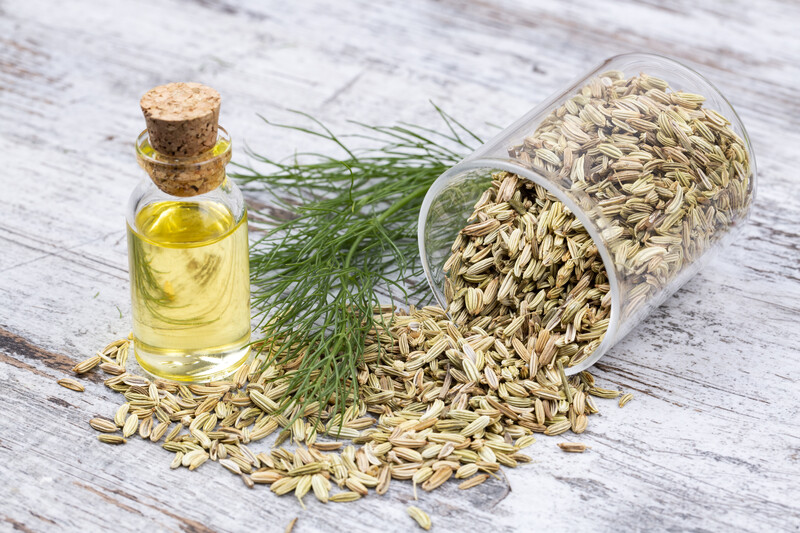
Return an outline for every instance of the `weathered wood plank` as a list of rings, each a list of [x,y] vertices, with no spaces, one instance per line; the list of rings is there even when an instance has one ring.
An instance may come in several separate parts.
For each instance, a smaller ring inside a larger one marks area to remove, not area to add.
[[[211,463],[194,472],[168,470],[169,454],[136,438],[123,448],[99,444],[86,423],[93,415],[111,413],[119,399],[94,379],[80,395],[54,385],[74,363],[129,329],[127,266],[123,213],[127,195],[139,178],[131,143],[143,125],[136,102],[153,85],[178,78],[209,82],[223,94],[223,122],[240,146],[235,160],[244,162],[243,143],[276,156],[289,153],[304,139],[263,125],[254,113],[289,120],[288,107],[308,111],[338,127],[348,118],[369,122],[434,122],[430,98],[485,136],[509,122],[603,58],[623,51],[646,50],[673,55],[695,63],[730,98],[749,130],[758,158],[760,186],[752,220],[741,239],[640,326],[597,366],[598,378],[637,393],[624,410],[607,401],[580,440],[593,446],[586,455],[565,455],[545,436],[529,450],[535,463],[506,473],[508,484],[497,480],[465,493],[451,487],[421,496],[419,506],[431,512],[436,530],[667,530],[799,530],[796,474],[800,471],[800,422],[796,411],[800,362],[800,189],[796,188],[800,70],[800,6],[792,2],[589,1],[499,4],[479,2],[251,2],[182,1],[111,4],[83,0],[67,3],[7,0],[0,5],[0,123],[4,165],[0,180],[0,487],[0,530],[30,531],[120,529],[184,531],[237,531],[249,524],[275,532],[299,515],[296,531],[409,531],[412,525],[404,510],[412,497],[410,485],[395,483],[388,494],[344,506],[309,502],[305,512],[290,498],[277,498],[262,486],[252,491]],[[250,192],[251,204],[268,201]]]

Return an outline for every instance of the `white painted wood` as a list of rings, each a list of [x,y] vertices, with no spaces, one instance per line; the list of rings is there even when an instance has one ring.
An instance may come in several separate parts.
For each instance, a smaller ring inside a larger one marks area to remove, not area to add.
[[[505,473],[508,479],[462,493],[453,486],[422,496],[418,505],[431,513],[436,531],[598,530],[797,531],[800,525],[800,434],[798,377],[800,369],[800,189],[797,185],[800,102],[800,5],[788,1],[548,2],[306,2],[144,1],[127,3],[6,0],[0,4],[0,391],[0,530],[39,531],[161,530],[168,531],[281,531],[293,516],[299,517],[295,531],[407,531],[414,528],[404,509],[411,497],[410,485],[395,483],[388,494],[345,505],[309,503],[303,512],[292,498],[277,498],[262,486],[251,491],[212,463],[195,472],[167,470],[170,454],[138,440],[118,449],[98,444],[86,421],[94,415],[111,413],[119,398],[95,381],[80,395],[54,385],[74,363],[130,328],[123,213],[127,195],[140,177],[131,145],[143,125],[137,103],[144,90],[168,80],[194,80],[211,84],[223,94],[222,120],[238,144],[237,160],[244,161],[243,143],[276,156],[289,153],[301,139],[264,126],[254,113],[285,120],[287,107],[307,111],[338,127],[348,118],[370,122],[434,122],[428,98],[482,133],[509,122],[603,58],[624,51],[642,50],[670,54],[697,65],[730,99],[748,128],[758,157],[760,184],[752,221],[742,238],[607,355],[596,368],[599,381],[637,393],[624,410],[607,401],[580,440],[593,446],[585,455],[565,455],[545,436],[529,450],[536,462]]]

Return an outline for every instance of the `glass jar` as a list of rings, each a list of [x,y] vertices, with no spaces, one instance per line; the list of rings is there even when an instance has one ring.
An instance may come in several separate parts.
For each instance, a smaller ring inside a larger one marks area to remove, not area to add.
[[[199,156],[183,158],[166,156],[152,149],[147,130],[139,136],[136,145],[137,160],[150,177],[142,180],[130,197],[127,213],[134,347],[136,357],[142,368],[154,376],[180,381],[207,381],[221,378],[232,373],[248,359],[250,338],[249,244],[245,203],[239,188],[225,176],[225,166],[231,158],[231,141],[226,131],[220,127],[215,147]],[[166,193],[163,188],[182,196]]]
[[[712,84],[695,71],[670,58],[648,54],[628,54],[612,57],[533,109],[438,178],[425,197],[419,219],[419,245],[425,273],[438,303],[447,309],[445,265],[454,242],[494,177],[514,175],[535,185],[541,197],[548,195],[562,204],[586,230],[599,255],[608,278],[601,306],[607,311],[605,335],[583,346],[578,358],[565,371],[570,375],[589,367],[674,292],[690,279],[716,252],[735,239],[748,217],[755,191],[756,164],[748,136],[732,106]]]

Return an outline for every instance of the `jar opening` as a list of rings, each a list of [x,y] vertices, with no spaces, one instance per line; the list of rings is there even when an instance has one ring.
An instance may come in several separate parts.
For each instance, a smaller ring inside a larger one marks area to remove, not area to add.
[[[571,367],[564,367],[566,375],[573,375],[592,366],[617,341],[616,334],[619,328],[621,301],[620,285],[613,262],[611,253],[603,240],[596,225],[583,209],[573,199],[550,180],[529,168],[511,162],[492,159],[476,159],[463,162],[442,174],[432,185],[423,202],[418,225],[418,238],[423,266],[427,280],[439,305],[446,310],[449,304],[445,297],[443,287],[444,275],[441,269],[444,263],[444,256],[438,265],[431,264],[428,246],[430,235],[426,233],[429,229],[427,222],[433,207],[433,203],[444,189],[460,176],[468,177],[469,181],[478,183],[477,188],[482,189],[480,180],[475,180],[475,176],[485,176],[484,184],[489,182],[493,173],[503,171],[520,176],[543,188],[564,204],[581,223],[587,231],[592,241],[598,250],[608,277],[610,289],[611,309],[608,328],[601,343],[587,358]],[[454,234],[449,236],[451,243],[456,236]],[[475,196],[473,204],[479,197]],[[468,213],[462,219],[467,219]],[[442,235],[445,240],[449,237]]]

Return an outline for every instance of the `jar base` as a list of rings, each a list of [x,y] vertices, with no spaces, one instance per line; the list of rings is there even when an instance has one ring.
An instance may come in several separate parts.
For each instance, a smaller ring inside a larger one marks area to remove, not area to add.
[[[134,337],[134,352],[137,362],[146,373],[156,378],[166,379],[181,382],[206,382],[222,379],[236,372],[250,357],[249,335],[244,343],[240,342],[219,351],[195,351],[161,350],[144,346]]]

